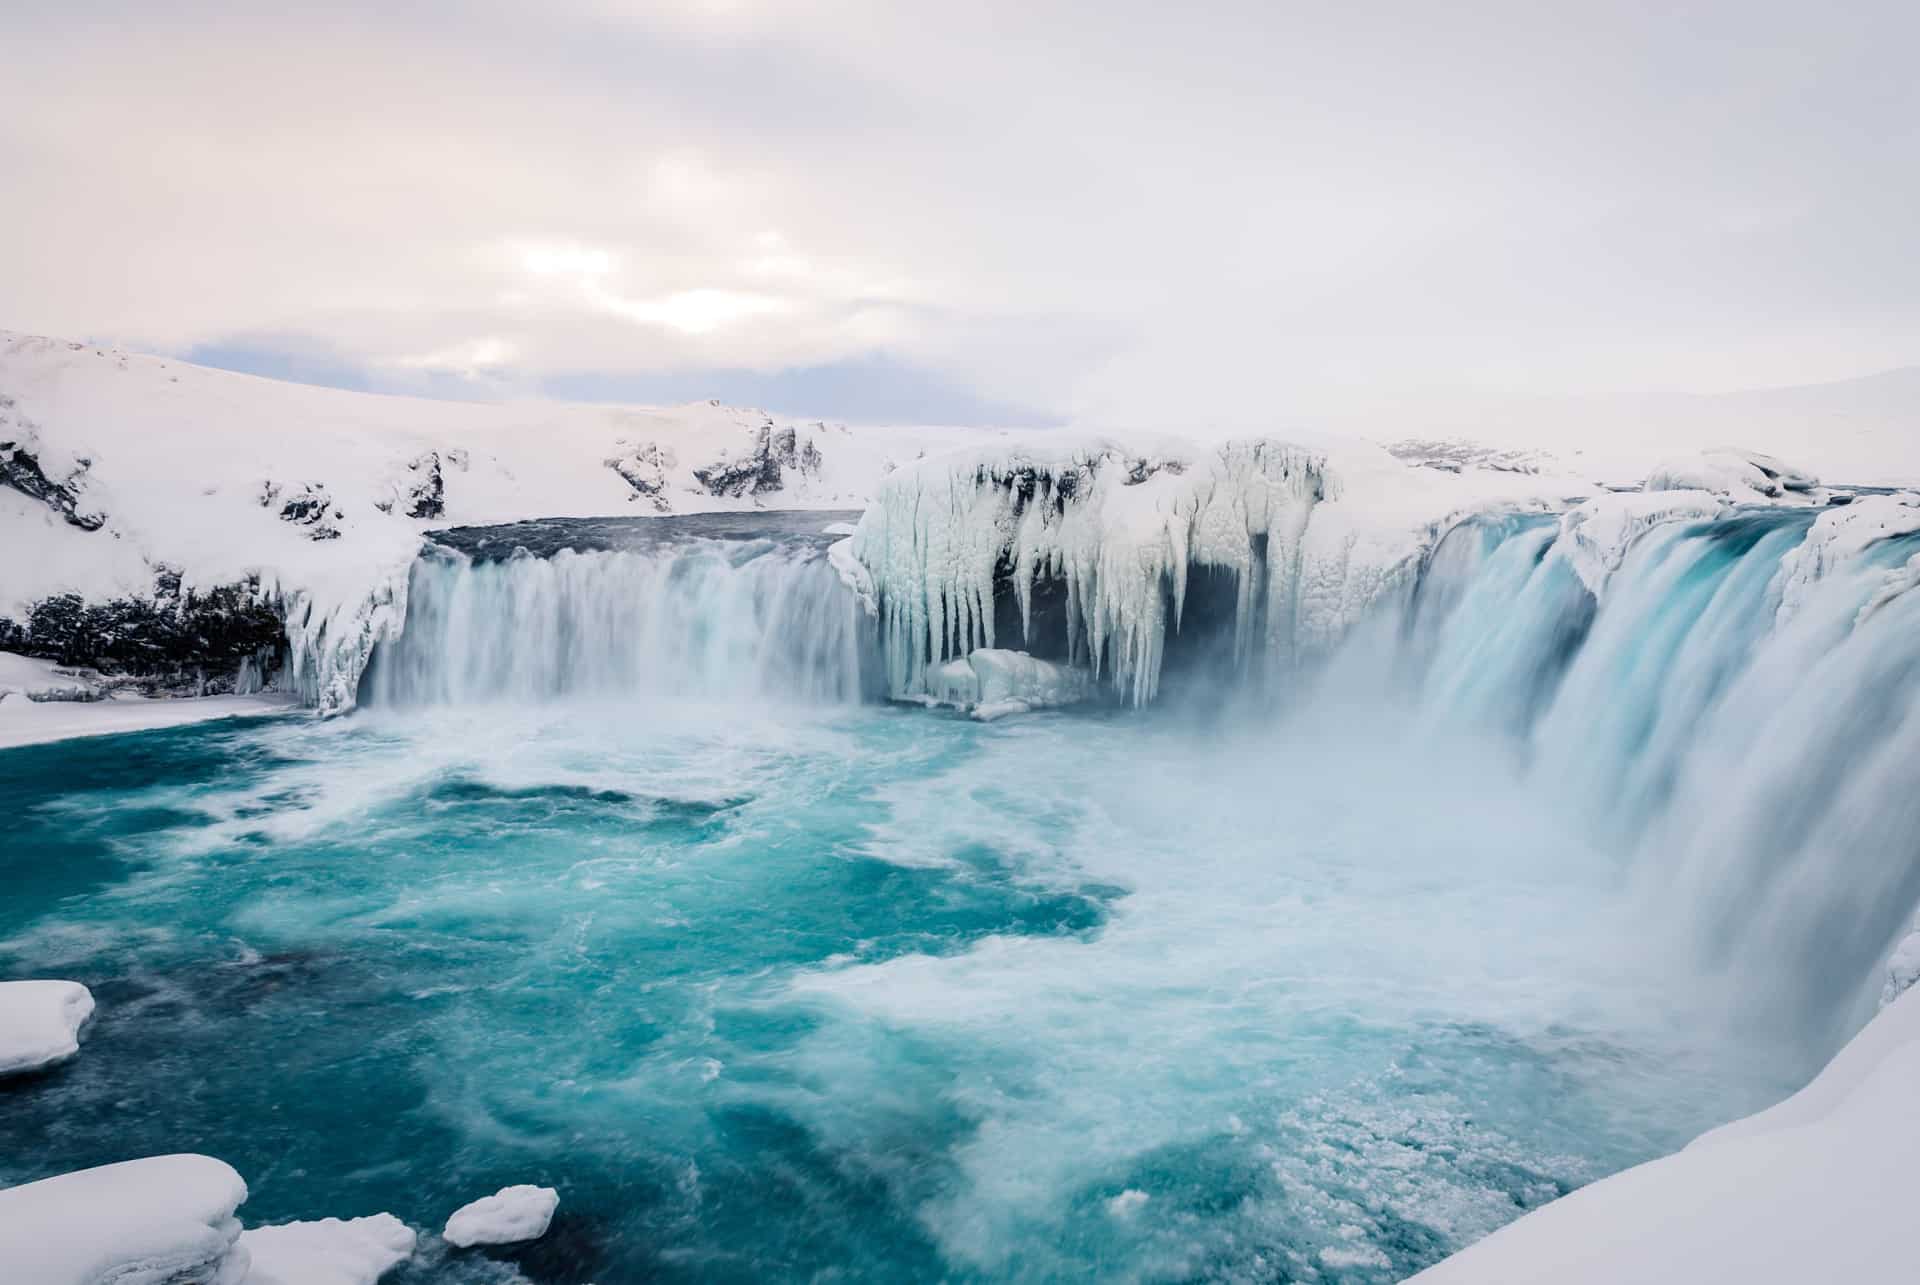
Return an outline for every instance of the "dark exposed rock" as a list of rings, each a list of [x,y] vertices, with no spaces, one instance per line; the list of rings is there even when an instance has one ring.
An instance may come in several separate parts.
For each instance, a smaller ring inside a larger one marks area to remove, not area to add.
[[[90,462],[83,458],[77,461],[77,467],[61,481],[49,477],[33,447],[36,436],[33,426],[15,412],[13,398],[0,395],[0,486],[7,486],[56,510],[67,523],[86,531],[98,530],[106,522],[103,514],[82,508],[79,497]]]
[[[1179,475],[1185,472],[1186,466],[1184,462],[1176,460],[1155,460],[1143,457],[1126,460],[1126,471],[1122,485],[1137,485],[1143,483],[1156,474],[1163,471],[1173,475]]]
[[[785,469],[795,469],[805,476],[817,475],[822,463],[822,454],[813,442],[800,443],[793,426],[775,428],[770,418],[756,428],[751,452],[739,458],[726,457],[693,471],[694,476],[709,494],[733,498],[779,491],[785,486]]]
[[[674,464],[672,452],[655,443],[644,443],[620,455],[605,459],[605,465],[615,471],[633,490],[630,500],[646,498],[658,512],[670,512],[671,506],[667,494],[667,474]]]
[[[338,538],[341,532],[333,523],[344,516],[335,506],[329,492],[321,484],[308,482],[282,500],[283,490],[280,484],[269,481],[263,484],[260,502],[263,507],[272,507],[278,502],[280,520],[309,527],[309,538],[318,541]]]
[[[445,485],[440,454],[435,451],[428,451],[409,462],[408,469],[414,476],[407,488],[405,512],[409,518],[438,518],[445,515]]]
[[[261,675],[271,670],[285,643],[281,614],[252,581],[200,591],[182,589],[179,573],[163,570],[157,577],[152,597],[124,597],[91,604],[76,594],[55,595],[34,603],[24,624],[0,618],[0,648],[137,680],[134,686],[197,694],[231,691],[238,685],[259,689]]]

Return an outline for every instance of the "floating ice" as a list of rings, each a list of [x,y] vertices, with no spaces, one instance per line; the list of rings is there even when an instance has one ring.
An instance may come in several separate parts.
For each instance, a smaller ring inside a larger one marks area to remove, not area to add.
[[[78,1033],[95,1008],[90,990],[78,983],[60,980],[30,980],[0,983],[0,1076],[38,1071],[69,1059],[79,1052]]]
[[[383,1213],[349,1220],[330,1218],[248,1229],[240,1235],[239,1244],[252,1261],[242,1285],[373,1285],[383,1274],[410,1258],[414,1250],[417,1234],[392,1214]]]
[[[545,1234],[558,1204],[557,1191],[552,1188],[521,1184],[504,1188],[493,1195],[473,1202],[456,1211],[448,1220],[443,1235],[448,1244],[463,1248],[486,1244],[510,1244],[536,1239]]]

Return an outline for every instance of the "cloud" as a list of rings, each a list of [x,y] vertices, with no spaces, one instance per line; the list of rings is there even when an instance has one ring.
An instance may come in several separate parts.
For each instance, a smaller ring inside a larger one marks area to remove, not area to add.
[[[618,381],[858,367],[878,360],[968,397],[1108,422],[1311,420],[1368,406],[1571,389],[1709,388],[1839,377],[1920,357],[1920,263],[1907,249],[1920,179],[1915,153],[1920,90],[1903,63],[1920,25],[1912,6],[1870,2],[1839,22],[1794,3],[1487,5],[1458,10],[1413,3],[1160,5],[751,3],[373,6],[50,5],[0,18],[9,71],[0,82],[0,325],[183,351],[208,344],[261,352],[289,334],[375,384],[423,371],[483,393],[588,372]]]

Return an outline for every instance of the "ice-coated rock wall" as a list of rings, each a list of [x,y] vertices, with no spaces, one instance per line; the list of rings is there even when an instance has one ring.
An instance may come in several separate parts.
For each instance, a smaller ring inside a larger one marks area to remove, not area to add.
[[[1035,595],[1048,583],[1065,591],[1065,659],[1084,664],[1132,704],[1145,704],[1156,695],[1168,634],[1180,628],[1195,568],[1226,572],[1237,589],[1233,623],[1237,656],[1286,655],[1303,635],[1333,634],[1356,605],[1348,591],[1352,541],[1338,537],[1317,544],[1308,538],[1315,508],[1335,491],[1323,453],[1265,438],[1140,455],[1103,441],[1063,447],[957,452],[898,470],[886,480],[852,538],[851,553],[870,578],[882,624],[890,690],[897,696],[927,695],[929,670],[982,648],[1035,643]],[[996,623],[996,599],[1005,593],[1017,604],[1021,639],[1002,639]],[[1369,564],[1357,577],[1377,586],[1386,580]]]

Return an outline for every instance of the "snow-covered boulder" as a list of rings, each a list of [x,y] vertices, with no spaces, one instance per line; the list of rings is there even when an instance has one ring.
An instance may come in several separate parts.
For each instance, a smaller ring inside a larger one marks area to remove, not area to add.
[[[33,1072],[58,1064],[78,1054],[78,1033],[95,1009],[94,1000],[88,988],[76,982],[60,980],[31,980],[0,983],[0,1076]]]
[[[1620,566],[1635,540],[1653,527],[1674,521],[1715,519],[1727,510],[1726,501],[1704,490],[1669,490],[1638,493],[1606,493],[1593,497],[1567,511],[1562,517],[1560,534],[1555,546],[1595,598],[1601,596],[1608,580]]]
[[[1618,1285],[1622,1282],[1740,1282],[1756,1285],[1832,1281],[1861,1285],[1894,1285],[1916,1279],[1911,1207],[1914,1158],[1920,1155],[1920,1112],[1913,1108],[1914,1085],[1920,1082],[1920,990],[1911,990],[1885,1009],[1805,1088],[1775,1107],[1705,1134],[1680,1152],[1604,1179],[1534,1211],[1413,1279],[1426,1285]]]
[[[1646,492],[1698,490],[1742,500],[1775,499],[1788,492],[1807,492],[1818,486],[1818,478],[1775,457],[1733,448],[1723,448],[1662,461],[1649,472],[1643,487]]]
[[[448,1244],[462,1248],[480,1245],[512,1244],[536,1239],[545,1234],[558,1205],[558,1193],[552,1188],[521,1184],[509,1187],[462,1207],[449,1218],[442,1235]]]
[[[1083,669],[1035,658],[1022,651],[980,647],[966,656],[939,665],[929,677],[929,696],[937,703],[955,706],[983,721],[1032,710],[1081,702],[1091,698],[1094,686],[1091,676]]]
[[[243,1285],[372,1285],[384,1274],[413,1256],[417,1234],[392,1214],[383,1213],[349,1220],[330,1218],[247,1229],[238,1240],[252,1261]]]
[[[229,1165],[207,1156],[182,1154],[145,1158],[73,1172],[0,1191],[0,1280],[32,1285],[237,1285],[248,1277],[249,1252],[238,1244],[242,1227],[234,1212],[247,1197],[246,1184]]]

